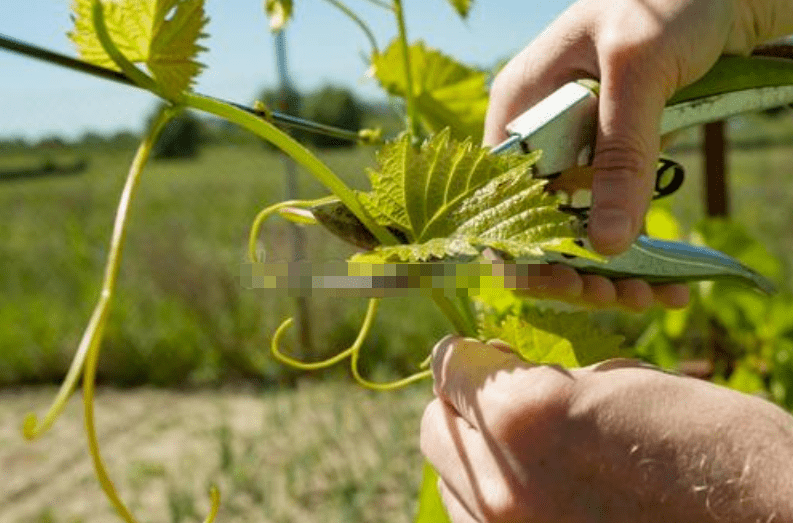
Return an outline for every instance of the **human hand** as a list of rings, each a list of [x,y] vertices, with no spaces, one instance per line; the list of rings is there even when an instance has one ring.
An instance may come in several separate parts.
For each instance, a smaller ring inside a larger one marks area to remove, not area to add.
[[[571,267],[560,264],[532,266],[532,270],[520,275],[514,275],[512,280],[507,280],[518,295],[537,298],[552,299],[598,308],[619,307],[635,312],[645,311],[657,303],[672,309],[685,307],[689,300],[689,286],[681,284],[650,285],[643,280],[634,278],[618,280],[612,280],[600,275],[579,273]]]
[[[575,370],[527,364],[506,349],[466,339],[447,337],[434,348],[432,362],[436,397],[425,410],[421,425],[421,450],[440,476],[439,491],[454,523],[485,522],[669,522],[793,522],[793,418],[771,403],[702,381],[670,374],[632,360],[614,360]]]
[[[594,249],[603,254],[616,254],[625,250],[639,233],[652,193],[655,165],[660,147],[659,122],[664,105],[674,92],[698,79],[725,53],[747,53],[758,44],[793,31],[793,11],[788,0],[617,0],[606,4],[601,0],[578,0],[498,74],[492,88],[485,129],[485,144],[493,145],[506,138],[505,124],[565,83],[579,78],[594,78],[600,80],[599,125],[593,164],[595,171],[592,189],[593,205],[589,221],[589,238]],[[650,286],[638,279],[614,283],[602,278],[584,276],[553,283],[552,287],[562,289],[561,298],[567,294],[578,295],[582,301],[599,304],[614,302],[642,310],[657,301],[666,306],[676,306],[689,301],[686,286]]]

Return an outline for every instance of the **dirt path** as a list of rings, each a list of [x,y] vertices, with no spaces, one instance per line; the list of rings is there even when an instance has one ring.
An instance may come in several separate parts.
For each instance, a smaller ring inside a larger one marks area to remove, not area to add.
[[[416,445],[418,422],[428,395],[425,387],[395,394],[371,393],[350,385],[314,384],[292,391],[265,394],[218,392],[183,393],[144,389],[132,391],[102,390],[97,398],[96,417],[102,452],[109,470],[123,499],[141,521],[202,521],[208,507],[206,492],[210,482],[219,484],[223,497],[220,521],[389,521],[410,521],[417,487],[420,461]],[[42,414],[55,393],[54,389],[38,389],[20,392],[0,392],[0,523],[63,523],[117,521],[94,476],[83,433],[82,407],[79,395],[71,400],[66,411],[50,432],[36,442],[26,443],[18,430],[27,411]]]

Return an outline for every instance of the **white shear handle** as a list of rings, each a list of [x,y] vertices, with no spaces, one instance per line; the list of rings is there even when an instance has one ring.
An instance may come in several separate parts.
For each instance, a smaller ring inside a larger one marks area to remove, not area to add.
[[[512,136],[492,149],[492,153],[517,152],[527,153],[537,150],[542,150],[542,156],[535,165],[536,176],[542,177],[561,172],[569,168],[591,164],[597,130],[598,98],[592,89],[578,82],[571,82],[562,87],[507,124],[506,130]],[[659,131],[661,135],[695,125],[716,121],[736,114],[761,110],[793,103],[793,84],[738,90],[682,102],[666,107],[663,112]]]

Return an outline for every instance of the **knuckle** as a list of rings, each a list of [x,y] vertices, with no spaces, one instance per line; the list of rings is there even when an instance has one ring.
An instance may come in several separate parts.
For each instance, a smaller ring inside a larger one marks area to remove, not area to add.
[[[511,85],[513,79],[513,75],[511,72],[511,62],[509,62],[497,73],[493,79],[491,86],[491,92],[500,92],[504,90]]]
[[[490,89],[490,94],[491,100],[500,101],[509,101],[516,97],[521,90],[522,80],[519,68],[516,61],[513,59],[497,73],[492,82]]]
[[[529,441],[548,436],[555,432],[564,418],[566,412],[571,382],[569,374],[558,366],[539,366],[521,370],[520,383],[512,381],[501,388],[497,380],[488,390],[489,398],[481,403],[488,405],[484,412],[486,422],[494,439],[511,448],[519,449]],[[521,390],[520,397],[515,396],[514,390]]]
[[[634,67],[646,63],[646,59],[658,56],[658,51],[665,46],[667,38],[663,24],[659,21],[650,16],[636,15],[635,11],[631,10],[623,13],[616,13],[599,32],[597,45],[606,64],[619,67],[624,66]],[[626,31],[624,27],[633,27],[632,31]]]
[[[523,501],[515,490],[510,488],[502,481],[497,484],[491,484],[487,490],[483,490],[483,512],[486,517],[487,521],[494,523],[513,523],[517,521],[525,521],[527,516],[526,512],[523,508]]]
[[[596,145],[596,151],[592,166],[598,171],[599,175],[603,173],[626,173],[636,176],[645,176],[649,171],[648,152],[649,148],[647,143],[639,136],[638,132],[629,132],[610,136],[600,140]]]

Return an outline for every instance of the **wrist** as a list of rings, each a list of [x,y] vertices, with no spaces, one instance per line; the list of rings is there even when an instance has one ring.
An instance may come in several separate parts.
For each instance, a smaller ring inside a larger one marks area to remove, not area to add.
[[[793,418],[770,403],[704,382],[644,368],[622,368],[585,373],[577,382],[570,413],[571,421],[567,444],[571,451],[565,459],[577,478],[578,499],[600,504],[603,509],[618,507],[619,516],[610,521],[729,521],[734,522],[793,521]]]

